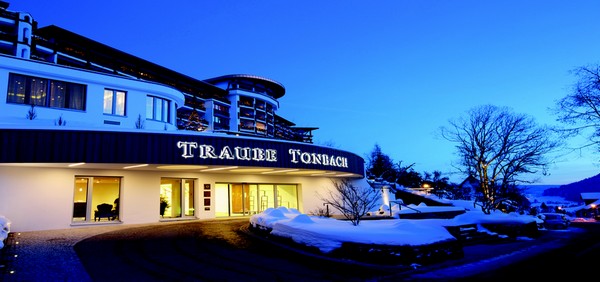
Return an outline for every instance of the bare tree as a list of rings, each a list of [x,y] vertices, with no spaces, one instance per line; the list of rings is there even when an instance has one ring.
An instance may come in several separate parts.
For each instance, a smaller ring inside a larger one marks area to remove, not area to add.
[[[600,151],[600,65],[592,65],[577,68],[571,71],[577,78],[568,95],[557,101],[554,110],[558,117],[557,120],[567,125],[567,128],[563,128],[562,131],[567,136],[576,136],[584,133],[589,133],[588,138],[589,143],[584,144],[574,149],[580,149],[591,146],[597,146]]]
[[[374,189],[369,186],[360,187],[353,184],[351,179],[343,178],[338,180],[332,180],[335,190],[333,191],[329,190],[327,196],[329,197],[324,197],[318,194],[318,195],[324,203],[331,206],[338,211],[355,226],[359,225],[361,218],[374,208],[380,199],[379,190]]]
[[[522,114],[515,114],[507,108],[500,108],[489,104],[471,109],[468,113],[468,118],[461,118],[455,121],[450,121],[451,127],[442,127],[441,131],[444,138],[455,143],[461,160],[459,169],[467,175],[474,175],[479,181],[478,191],[480,196],[482,211],[487,214],[512,200],[503,191],[511,191],[510,187],[518,183],[532,183],[518,177],[523,174],[533,174],[541,169],[544,174],[549,163],[544,156],[558,147],[559,143],[551,138],[552,131],[548,128],[537,126],[533,118]]]

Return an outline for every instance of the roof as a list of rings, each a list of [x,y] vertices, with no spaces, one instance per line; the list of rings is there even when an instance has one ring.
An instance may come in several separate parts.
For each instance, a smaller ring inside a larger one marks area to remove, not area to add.
[[[208,79],[204,80],[205,82],[210,83],[216,83],[237,80],[242,80],[250,82],[254,84],[263,85],[266,89],[270,90],[269,93],[273,98],[277,99],[283,97],[285,94],[285,87],[280,83],[276,81],[267,78],[254,75],[242,74],[233,74],[231,75],[226,75]]]
[[[581,193],[581,199],[584,200],[596,200],[600,199],[600,192],[589,192],[587,193]]]
[[[476,188],[479,184],[479,180],[472,175],[470,175],[457,186],[462,187],[467,187]]]
[[[190,94],[195,95],[199,93],[189,93],[192,88],[202,92],[206,91],[208,95],[214,95],[218,98],[225,97],[226,93],[221,89],[211,84],[175,71],[127,53],[93,40],[78,34],[54,25],[50,25],[38,29],[35,33],[61,49],[60,52],[68,52],[72,48],[77,52],[85,52],[82,59],[89,60],[106,67],[115,66],[125,66],[127,69],[132,68],[134,72],[152,73],[154,77],[143,77],[145,79],[170,85]],[[81,57],[81,54],[75,54]]]

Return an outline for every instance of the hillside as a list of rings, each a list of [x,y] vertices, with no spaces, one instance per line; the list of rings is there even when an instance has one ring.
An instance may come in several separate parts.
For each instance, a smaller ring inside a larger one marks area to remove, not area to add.
[[[594,192],[600,192],[600,173],[598,175],[576,182],[569,184],[563,185],[557,188],[550,188],[543,191],[543,196],[559,196],[564,198],[565,200],[577,202],[582,202],[580,195],[581,193]]]

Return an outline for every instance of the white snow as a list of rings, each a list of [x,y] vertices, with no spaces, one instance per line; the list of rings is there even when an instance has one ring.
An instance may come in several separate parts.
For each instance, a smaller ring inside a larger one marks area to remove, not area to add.
[[[349,221],[325,217],[311,216],[301,213],[297,210],[280,207],[275,209],[270,208],[259,214],[251,216],[250,223],[253,227],[271,230],[272,235],[289,238],[298,243],[319,248],[323,252],[327,253],[341,246],[343,242],[348,242],[399,246],[404,245],[416,246],[432,244],[438,242],[455,239],[444,226],[455,226],[467,224],[498,223],[520,223],[525,224],[537,221],[535,217],[529,215],[507,214],[498,211],[488,215],[478,210],[470,210],[451,219],[403,219],[395,218],[391,219],[361,220],[359,225],[355,226]],[[448,210],[453,211],[460,207],[430,207],[422,205],[412,205],[412,208],[425,212]]]

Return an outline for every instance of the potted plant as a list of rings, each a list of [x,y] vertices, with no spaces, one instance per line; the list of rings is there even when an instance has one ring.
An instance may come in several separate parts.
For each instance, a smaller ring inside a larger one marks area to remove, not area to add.
[[[165,196],[161,195],[160,198],[160,213],[161,217],[164,217],[165,210],[170,206],[168,201]]]

